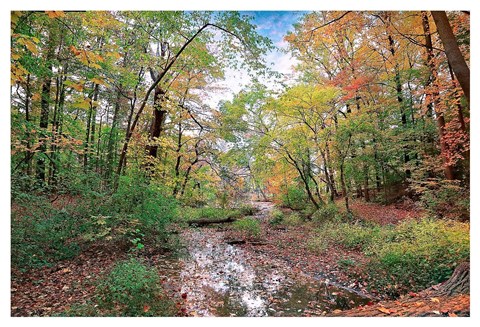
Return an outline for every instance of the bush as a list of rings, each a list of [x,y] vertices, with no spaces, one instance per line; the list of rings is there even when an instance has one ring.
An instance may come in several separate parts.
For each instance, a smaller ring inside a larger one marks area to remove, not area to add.
[[[403,223],[395,228],[395,233],[390,242],[379,242],[372,245],[370,249],[372,261],[368,268],[373,277],[373,285],[384,290],[392,296],[396,296],[409,291],[418,291],[439,283],[449,278],[457,264],[463,261],[469,260],[469,228],[468,224],[450,221],[424,219],[420,222],[412,221]]]
[[[167,242],[169,235],[166,227],[177,219],[177,204],[174,198],[163,195],[164,191],[160,187],[147,183],[146,179],[139,176],[122,176],[120,180],[118,189],[116,193],[112,195],[111,201],[106,203],[102,211],[107,215],[114,216],[111,221],[114,226],[124,225],[135,225],[134,231],[138,230],[134,238],[137,238],[138,234],[144,234],[146,240],[154,244],[159,243],[163,244]],[[126,233],[129,243],[131,240],[130,233]]]
[[[307,242],[307,249],[310,251],[321,254],[325,253],[328,250],[329,246],[329,242],[324,239],[320,237],[312,237],[314,238],[310,238]]]
[[[250,204],[242,204],[238,209],[241,214],[241,215],[246,216],[251,216],[255,214],[258,210],[257,208]]]
[[[300,214],[294,212],[284,217],[283,222],[284,225],[291,226],[297,226],[303,223],[303,220]]]
[[[261,229],[260,222],[256,219],[252,217],[247,217],[242,219],[241,219],[234,222],[233,225],[234,229],[241,232],[243,234],[248,238],[257,238],[259,237],[261,233]]]
[[[377,241],[381,238],[380,234],[380,228],[377,226],[372,226],[367,224],[357,223],[359,224],[342,223],[326,222],[322,224],[322,228],[317,231],[315,238],[320,239],[316,242],[322,242],[331,246],[341,245],[349,249],[354,249],[363,250],[367,249],[370,244]],[[385,226],[385,230],[389,229]]]
[[[281,205],[290,208],[294,210],[301,210],[305,208],[309,202],[308,198],[303,189],[295,186],[288,186],[285,193],[280,196]]]
[[[270,213],[271,218],[269,222],[272,225],[277,225],[283,223],[284,216],[283,212],[277,209],[273,209]]]
[[[58,261],[74,257],[80,252],[80,245],[77,238],[88,228],[88,221],[76,218],[71,210],[54,208],[46,197],[30,195],[23,200],[17,199],[16,206],[18,209],[12,212],[11,229],[11,255],[12,265],[23,270],[52,264]]]
[[[436,216],[440,218],[444,218],[462,221],[468,221],[470,215],[469,208],[470,204],[469,199],[469,192],[468,188],[462,187],[459,181],[437,180],[433,180],[426,183],[419,183],[414,187],[415,191],[421,194],[420,199],[423,206],[431,216]]]
[[[183,207],[181,211],[181,220],[188,221],[202,219],[209,219],[213,220],[227,218],[237,218],[243,216],[239,209],[220,208],[208,207],[201,208]]]
[[[338,209],[334,203],[328,203],[313,213],[312,217],[312,221],[316,223],[317,224],[323,224],[324,222],[331,221],[339,221],[341,217]]]
[[[308,241],[308,247],[313,251],[321,252],[331,247],[340,245],[350,249],[362,250],[371,260],[365,268],[370,288],[381,291],[393,297],[403,294],[409,291],[418,291],[448,279],[458,263],[469,259],[469,225],[465,223],[431,219],[424,219],[420,221],[406,221],[396,226],[382,226],[366,223],[353,225],[348,223],[337,224],[329,222],[322,225],[322,229],[317,231],[316,236]]]
[[[97,287],[97,299],[100,308],[107,311],[107,315],[116,316],[170,316],[174,314],[174,305],[171,301],[167,299],[160,285],[160,280],[157,272],[155,268],[149,268],[139,260],[135,258],[134,258],[117,263],[111,272],[100,281]]]

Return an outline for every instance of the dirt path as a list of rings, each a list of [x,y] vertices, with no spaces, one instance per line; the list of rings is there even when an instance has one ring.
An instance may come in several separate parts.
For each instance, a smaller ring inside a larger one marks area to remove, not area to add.
[[[342,289],[306,274],[265,252],[252,250],[250,246],[244,247],[226,243],[228,232],[223,226],[211,228],[188,229],[182,235],[190,255],[183,260],[183,270],[180,276],[181,290],[185,297],[186,314],[193,316],[319,316],[335,310],[345,309],[372,301],[346,289]],[[259,210],[254,217],[265,223],[273,204],[266,202],[255,202],[254,204]]]

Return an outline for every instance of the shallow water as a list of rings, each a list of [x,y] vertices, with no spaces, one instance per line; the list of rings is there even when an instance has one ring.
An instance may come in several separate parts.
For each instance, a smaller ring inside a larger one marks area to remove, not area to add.
[[[187,295],[187,312],[195,316],[317,316],[338,309],[342,310],[367,303],[372,300],[359,295],[347,289],[343,289],[297,271],[293,271],[284,263],[268,257],[266,253],[252,253],[243,249],[239,246],[227,244],[224,239],[225,231],[209,228],[187,230],[183,235],[190,255],[184,259],[184,268],[180,275],[183,285],[181,291]],[[261,211],[256,215],[258,219],[262,219],[271,207],[269,203],[260,203]]]

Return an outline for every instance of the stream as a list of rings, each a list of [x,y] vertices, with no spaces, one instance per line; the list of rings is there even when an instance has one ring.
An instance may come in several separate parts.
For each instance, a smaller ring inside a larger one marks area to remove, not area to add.
[[[353,291],[303,273],[293,269],[285,262],[279,259],[269,257],[266,253],[245,250],[241,245],[231,245],[226,242],[226,230],[220,227],[189,229],[182,234],[189,254],[183,261],[183,269],[179,276],[182,286],[181,291],[186,297],[185,305],[188,314],[192,316],[246,316],[251,317],[274,316],[320,316],[335,310],[343,310],[360,305],[364,305],[372,300]],[[253,202],[259,210],[254,217],[262,221],[267,218],[273,204],[266,202]]]

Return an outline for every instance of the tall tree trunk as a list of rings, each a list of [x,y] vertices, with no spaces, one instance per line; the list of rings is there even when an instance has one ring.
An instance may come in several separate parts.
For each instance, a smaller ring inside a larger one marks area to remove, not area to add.
[[[95,121],[94,112],[96,112],[96,102],[98,94],[99,86],[98,84],[94,84],[92,92],[89,96],[90,101],[90,105],[87,118],[86,135],[84,147],[84,151],[83,162],[85,172],[88,168],[89,156],[89,148],[91,140],[92,127],[95,128]]]
[[[329,176],[330,180],[329,181],[331,192],[331,200],[333,201],[335,197],[338,197],[338,192],[335,183],[334,172],[331,164],[330,163],[330,157],[331,157],[330,153],[330,149],[328,141],[328,139],[325,144],[325,160],[327,167],[327,171],[329,172]]]
[[[30,133],[28,127],[26,130],[27,147],[27,151],[26,151],[24,160],[26,163],[26,175],[28,176],[32,175],[32,160],[31,160],[33,156],[32,147],[32,142]],[[30,121],[30,112],[31,94],[30,83],[31,75],[29,74],[28,73],[27,77],[25,89],[25,119],[28,124]]]
[[[443,43],[448,60],[459,82],[468,102],[470,99],[470,70],[460,50],[455,36],[449,22],[445,11],[430,11],[437,27],[438,32]]]
[[[293,158],[287,150],[287,155],[291,162],[294,166],[299,174],[301,179],[303,183],[309,199],[315,207],[317,209],[321,208],[320,207],[318,203],[312,193],[308,182],[308,176],[305,176],[303,171],[300,166],[298,162],[295,160]]]
[[[117,128],[119,117],[119,113],[121,105],[121,91],[117,89],[117,92],[115,100],[114,109],[111,126],[110,132],[108,137],[107,148],[107,154],[105,175],[106,179],[111,182],[112,175],[114,167],[114,162],[115,154],[117,150],[116,146],[118,133]],[[122,85],[118,86],[121,90]]]
[[[47,133],[49,118],[50,95],[51,85],[52,64],[51,61],[53,58],[53,52],[54,47],[51,43],[48,50],[46,59],[47,65],[47,70],[46,75],[43,80],[41,90],[41,107],[40,120],[39,127],[40,127],[43,139],[40,148],[39,146],[40,154],[37,159],[37,178],[43,185],[46,181],[46,168],[45,164],[47,153]],[[52,40],[52,35],[50,35],[50,43]]]
[[[434,91],[432,95],[431,95],[433,99],[432,103],[436,106],[431,108],[435,112],[439,137],[441,152],[443,158],[444,164],[444,169],[445,177],[449,180],[454,180],[454,173],[453,166],[448,164],[448,157],[447,152],[448,150],[444,135],[445,133],[445,121],[443,112],[436,110],[438,106],[438,101],[439,95],[438,91]],[[435,64],[433,61],[433,49],[427,13],[423,11],[422,16],[422,25],[424,30],[425,36],[425,42],[427,58],[427,65],[430,70],[430,75],[429,84],[433,84],[434,90],[438,90],[437,83],[437,74]]]
[[[63,82],[61,76],[57,76],[55,80],[55,99],[53,109],[53,116],[52,120],[51,129],[52,136],[50,148],[50,158],[49,179],[50,185],[56,185],[56,164],[55,160],[56,148],[55,142],[57,138],[58,134],[58,130],[57,129],[58,125],[57,120],[58,120],[58,116],[60,97]]]
[[[400,109],[402,126],[405,132],[407,128],[407,116],[405,110],[405,103],[403,97],[403,93],[400,72],[399,64],[395,57],[396,54],[394,46],[395,42],[390,32],[391,19],[390,14],[387,14],[386,20],[387,22],[386,30],[389,43],[389,50],[395,63],[395,87],[396,91],[397,99]],[[410,159],[407,146],[405,144],[403,147],[403,154],[405,166],[409,163]],[[411,175],[411,170],[405,167],[405,177],[410,179]],[[403,142],[407,142],[407,139],[404,139]]]
[[[172,193],[175,198],[177,194],[179,189],[180,183],[179,179],[180,173],[181,154],[180,153],[182,146],[182,126],[181,121],[182,111],[180,111],[180,118],[178,124],[178,134],[177,141],[176,158],[176,162],[174,170],[175,170],[175,185]]]
[[[346,186],[344,170],[344,163],[342,160],[342,162],[340,165],[340,179],[342,191],[342,196],[344,197],[345,209],[346,207],[347,212],[350,212],[349,203],[349,198]]]
[[[158,154],[158,144],[155,143],[157,140],[160,137],[166,117],[167,111],[162,109],[162,102],[166,93],[160,86],[157,86],[154,91],[154,107],[153,114],[154,114],[150,131],[149,140],[154,143],[146,147],[149,155],[153,158],[157,158]]]

